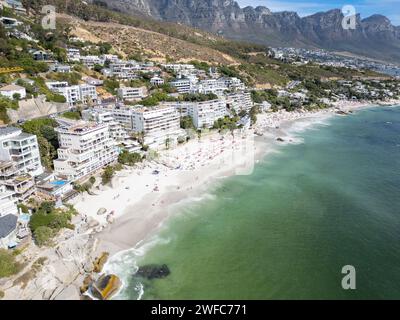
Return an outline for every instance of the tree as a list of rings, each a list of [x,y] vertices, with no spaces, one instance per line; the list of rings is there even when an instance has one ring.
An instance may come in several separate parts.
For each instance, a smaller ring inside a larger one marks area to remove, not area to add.
[[[98,64],[95,64],[93,70],[97,72],[101,73],[101,72],[103,68],[103,66]]]
[[[167,150],[170,148],[171,139],[169,138],[168,137],[165,141],[165,146]]]
[[[124,150],[120,153],[118,160],[120,164],[128,165],[132,166],[136,164],[137,163],[142,161],[142,157],[140,154],[136,153],[129,153],[128,151]]]
[[[111,182],[112,179],[115,173],[115,171],[113,167],[111,166],[107,166],[104,170],[102,176],[101,175],[102,180],[102,184],[105,185]]]
[[[193,123],[193,121],[192,117],[188,116],[185,116],[181,118],[180,123],[180,127],[183,129],[194,129],[195,127]]]

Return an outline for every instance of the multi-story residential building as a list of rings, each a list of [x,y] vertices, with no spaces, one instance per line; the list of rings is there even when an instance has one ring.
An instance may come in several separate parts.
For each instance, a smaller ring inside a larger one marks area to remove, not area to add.
[[[155,86],[159,86],[164,84],[165,82],[166,81],[162,78],[157,76],[155,76],[150,79],[150,81],[151,85]]]
[[[34,181],[33,177],[25,173],[21,174],[17,169],[14,163],[10,161],[0,161],[0,185],[3,185],[7,191],[12,192],[16,199],[20,201],[24,201],[34,194],[36,190]]]
[[[79,62],[81,57],[80,52],[80,50],[75,48],[68,48],[67,51],[67,58],[69,62]]]
[[[194,103],[193,106],[189,111],[189,116],[191,116],[193,120],[194,125],[198,128],[209,128],[214,125],[215,121],[226,116],[227,114],[226,101],[223,97],[219,99],[213,100]]]
[[[71,66],[67,65],[63,65],[58,63],[56,63],[49,66],[50,70],[51,71],[61,73],[70,73],[71,71]]]
[[[232,110],[236,112],[238,114],[242,111],[246,111],[246,112],[250,111],[253,106],[254,105],[251,96],[252,95],[248,92],[240,92],[236,93],[227,94],[226,97],[227,106],[228,110]]]
[[[22,202],[26,200],[32,196],[35,193],[36,189],[34,178],[27,174],[21,174],[23,175],[18,175],[13,177],[10,179],[3,181],[2,182],[2,183],[6,188],[9,191],[13,192],[13,193],[18,200]]]
[[[245,90],[245,85],[240,79],[233,77],[228,77],[224,78],[220,78],[219,81],[224,81],[227,88],[231,90]]]
[[[118,63],[120,60],[117,55],[109,54],[104,54],[100,56],[101,59],[106,62],[111,63]]]
[[[188,64],[165,64],[161,66],[168,71],[171,71],[177,74],[179,73],[187,75],[190,74],[194,74],[196,71],[196,69],[194,65]]]
[[[108,124],[88,123],[83,122],[67,127],[60,127],[56,129],[59,138],[60,148],[57,150],[58,154],[58,159],[54,161],[54,168],[56,175],[66,178],[67,180],[74,181],[87,177],[102,168],[116,161],[118,157],[118,150],[115,142],[110,136]]]
[[[196,92],[204,94],[208,94],[212,93],[217,95],[222,96],[224,93],[228,88],[226,85],[225,81],[218,79],[209,79],[205,80],[201,80],[198,84],[194,90],[194,92]]]
[[[140,100],[148,96],[147,88],[143,86],[144,87],[136,87],[138,88],[130,87],[122,87],[118,89],[118,97],[123,100],[133,101]]]
[[[110,64],[109,67],[103,70],[103,74],[108,77],[115,77],[119,79],[130,80],[137,78],[138,76],[137,74],[140,69],[141,71],[141,66],[135,61],[119,61]]]
[[[175,80],[170,82],[170,84],[171,86],[176,88],[177,92],[181,94],[186,94],[191,92],[192,90],[193,85],[191,80],[187,78],[180,78],[182,79],[177,79]]]
[[[11,85],[7,85],[0,88],[0,95],[4,96],[10,99],[14,99],[16,97],[20,98],[18,99],[22,99],[26,98],[26,89],[23,87],[18,85],[12,84]]]
[[[102,124],[108,124],[111,138],[117,141],[125,141],[128,137],[127,130],[122,126],[120,122],[116,121],[111,110],[106,110],[96,109],[92,108],[94,109],[90,109],[82,111],[82,118],[86,121],[92,122],[96,122]]]
[[[143,132],[145,136],[145,141],[151,141],[155,144],[162,145],[166,139],[170,138],[172,139],[182,134],[182,130],[180,128],[180,117],[176,109],[170,106],[161,105],[154,107],[138,107],[133,109],[132,117],[133,131],[138,133]]]
[[[41,163],[39,149],[36,135],[24,133],[21,129],[12,127],[4,127],[0,129],[0,160],[7,161],[12,161],[20,174],[27,173],[33,176],[39,175],[44,172]]]
[[[93,103],[97,101],[97,94],[96,87],[92,85],[86,84],[69,86],[68,82],[55,81],[53,82],[46,82],[47,87],[51,90],[59,94],[64,96],[66,98],[66,102],[71,106],[75,105],[78,101],[86,104]]]
[[[162,105],[167,107],[171,107],[176,110],[180,117],[189,116],[193,119],[193,123],[196,128],[209,128],[214,125],[215,121],[228,115],[226,102],[225,98],[220,98],[218,99],[200,102],[173,102],[163,103]]]
[[[80,56],[80,61],[86,66],[91,69],[96,65],[104,65],[104,60],[102,59],[98,56],[93,55],[89,55],[87,56]]]
[[[14,196],[14,192],[8,191],[4,185],[0,185],[0,217],[10,214],[11,214],[18,215],[17,200]]]
[[[114,119],[120,123],[126,130],[132,130],[133,128],[132,118],[133,112],[133,108],[120,103],[109,103],[111,104],[106,104],[98,105],[94,107],[94,110],[99,111],[111,112]]]

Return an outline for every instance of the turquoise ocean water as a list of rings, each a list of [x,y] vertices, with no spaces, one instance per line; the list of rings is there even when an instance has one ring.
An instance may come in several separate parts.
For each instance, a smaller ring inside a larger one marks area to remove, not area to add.
[[[336,117],[328,120],[328,125],[319,125],[300,134],[304,143],[279,147],[279,153],[268,156],[257,165],[252,175],[230,177],[218,183],[200,200],[192,201],[175,208],[177,214],[168,221],[158,235],[138,249],[125,253],[116,261],[118,273],[127,284],[117,298],[123,299],[196,299],[363,299],[400,298],[400,107],[381,107],[364,110],[347,117]],[[132,276],[135,265],[167,264],[171,271],[170,277],[149,281],[140,281]],[[353,265],[356,269],[356,291],[346,291],[341,288],[341,270],[344,265]]]

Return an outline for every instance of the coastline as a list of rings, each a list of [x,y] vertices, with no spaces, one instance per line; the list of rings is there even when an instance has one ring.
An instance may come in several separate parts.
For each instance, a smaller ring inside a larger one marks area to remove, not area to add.
[[[140,180],[141,186],[136,179],[137,172],[133,171],[128,179],[125,175],[118,187],[113,186],[113,192],[120,195],[120,206],[126,205],[121,214],[117,214],[115,222],[105,225],[104,229],[97,233],[96,237],[99,241],[97,252],[99,254],[104,251],[109,252],[111,256],[121,251],[130,249],[154,235],[168,218],[171,214],[170,207],[188,199],[195,199],[200,197],[221,179],[236,175],[236,169],[247,162],[249,154],[240,153],[243,143],[237,143],[238,137],[233,142],[230,134],[226,134],[224,138],[226,150],[211,160],[200,157],[208,163],[189,170],[177,171],[173,169],[163,170],[162,165],[156,165],[146,169],[147,181]],[[277,152],[280,145],[298,143],[297,134],[325,121],[336,115],[337,108],[345,112],[351,112],[365,108],[373,107],[375,105],[360,103],[351,104],[347,103],[330,109],[313,112],[281,112],[260,115],[256,126],[245,133],[246,139],[250,139],[254,131],[263,133],[262,137],[254,137],[254,156],[252,165],[260,161],[269,153]],[[148,189],[142,197],[136,197],[137,201],[123,201],[127,199],[122,193],[127,179],[138,188]],[[93,207],[95,200],[87,202],[90,196],[86,195],[84,202],[76,205],[79,212],[91,209],[91,218],[98,209]],[[186,152],[194,152],[206,144],[215,143],[215,134],[198,143],[192,140],[192,148]],[[167,158],[174,157],[188,146],[184,145],[168,152]],[[151,172],[154,168],[161,171],[160,178],[151,177]],[[111,211],[116,202],[103,206]],[[210,149],[219,149],[222,145],[218,144]],[[157,187],[159,191],[154,191],[153,187]]]
[[[376,106],[377,104],[343,102],[332,108],[315,112],[280,112],[259,115],[257,125],[251,130],[235,134],[234,138],[230,133],[226,133],[223,138],[217,132],[192,141],[173,150],[163,151],[157,161],[146,162],[137,168],[123,170],[113,179],[111,187],[102,187],[94,192],[98,195],[83,194],[72,201],[81,216],[76,218],[77,226],[75,231],[63,231],[57,239],[58,245],[54,248],[36,249],[36,257],[44,255],[49,259],[42,270],[23,288],[14,287],[8,280],[5,299],[80,299],[79,288],[90,269],[87,265],[103,252],[109,252],[111,261],[114,255],[136,247],[157,234],[163,224],[171,216],[174,205],[181,203],[187,199],[199,198],[220,179],[237,174],[237,168],[248,163],[250,147],[254,156],[253,164],[264,158],[267,153],[276,152],[278,146],[285,144],[297,143],[296,134],[328,119],[336,115],[338,111],[349,112]],[[99,208],[104,208],[108,212],[115,211],[114,217],[109,222],[106,215],[97,215]],[[382,105],[397,105],[400,101],[392,101]],[[262,132],[264,136],[255,136],[254,131]],[[154,170],[158,170],[160,174],[154,174]],[[182,166],[177,170],[177,163]]]

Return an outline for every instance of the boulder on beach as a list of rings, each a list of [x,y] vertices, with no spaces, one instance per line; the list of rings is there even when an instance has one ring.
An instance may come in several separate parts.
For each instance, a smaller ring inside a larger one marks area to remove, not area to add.
[[[102,270],[104,266],[108,259],[109,255],[109,253],[108,252],[104,252],[97,258],[96,258],[93,264],[93,271],[96,273],[100,273]]]
[[[114,223],[115,219],[114,218],[110,213],[107,217],[107,220],[106,218],[107,223],[111,224]]]
[[[102,208],[100,208],[97,213],[97,215],[100,215],[98,216],[106,214],[107,210],[108,209]]]
[[[159,279],[167,277],[170,273],[170,271],[167,265],[163,264],[164,265],[148,265],[140,267],[139,268],[135,275],[141,277],[149,279],[149,280],[154,279]]]
[[[115,275],[111,274],[109,275],[102,275],[97,281],[93,282],[91,286],[90,287],[91,292],[94,297],[100,300],[108,300],[119,290],[121,286],[121,282],[120,279]]]

